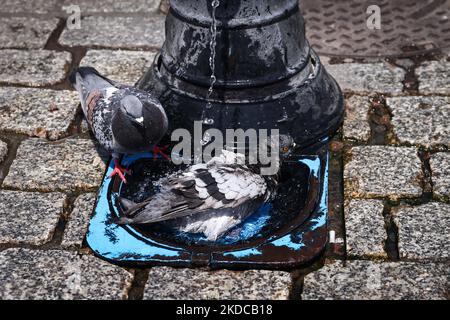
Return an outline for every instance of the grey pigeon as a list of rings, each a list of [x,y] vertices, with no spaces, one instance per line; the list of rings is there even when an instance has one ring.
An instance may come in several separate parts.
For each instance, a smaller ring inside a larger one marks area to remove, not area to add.
[[[159,101],[148,93],[129,86],[119,84],[106,78],[93,68],[89,67],[79,67],[72,72],[69,79],[75,89],[79,92],[82,108],[88,124],[94,135],[101,145],[112,154],[115,163],[115,167],[112,176],[117,174],[125,182],[124,172],[128,172],[120,164],[120,158],[122,154],[134,154],[149,151],[162,139],[168,128],[168,120],[166,114]]]
[[[163,178],[157,183],[160,187],[160,192],[144,202],[137,204],[126,199],[118,197],[118,202],[122,212],[117,224],[148,224],[170,220],[181,231],[193,233],[203,233],[208,240],[214,241],[223,235],[232,228],[240,223],[269,199],[275,192],[278,181],[278,174],[266,176],[260,174],[260,166],[243,164],[245,160],[244,155],[225,150],[221,154],[206,163],[198,164],[189,167],[183,172]],[[291,140],[287,140],[289,146],[284,145],[280,148],[283,153],[287,154],[295,143]]]

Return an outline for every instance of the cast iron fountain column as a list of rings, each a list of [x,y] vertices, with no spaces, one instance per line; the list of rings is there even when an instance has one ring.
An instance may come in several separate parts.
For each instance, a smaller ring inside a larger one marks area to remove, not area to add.
[[[301,149],[335,132],[341,123],[343,112],[343,102],[341,92],[337,84],[326,71],[305,37],[305,23],[298,6],[298,0],[233,0],[222,2],[216,10],[217,34],[215,69],[216,83],[210,99],[212,107],[207,109],[208,117],[213,120],[211,126],[221,130],[232,128],[280,129],[280,133],[290,134]],[[166,21],[166,40],[152,67],[139,81],[138,86],[155,94],[160,99],[168,114],[172,129],[181,128],[192,130],[194,121],[201,120],[204,115],[210,82],[211,70],[209,60],[211,53],[210,49],[212,17],[211,0],[170,0],[171,8]]]

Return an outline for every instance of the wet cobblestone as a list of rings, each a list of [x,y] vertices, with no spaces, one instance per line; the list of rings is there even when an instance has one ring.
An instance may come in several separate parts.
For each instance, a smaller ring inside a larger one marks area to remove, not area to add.
[[[398,246],[401,258],[410,259],[445,259],[450,258],[450,205],[444,203],[433,202],[417,206],[401,206],[394,209],[394,220],[398,228],[399,238]]]
[[[41,139],[27,139],[21,143],[17,152],[17,156],[12,165],[8,174],[3,183],[3,187],[25,190],[56,191],[57,190],[84,190],[98,187],[101,181],[105,168],[105,166],[97,152],[94,144],[91,140],[77,139],[67,139],[61,142],[55,143],[51,143]]]
[[[132,274],[121,268],[112,265],[93,256],[85,255],[81,256],[74,252],[55,250],[8,249],[0,252],[0,267],[3,271],[0,275],[0,299],[31,299],[35,300],[46,299],[50,300],[59,299],[126,299],[128,291],[132,281]]]
[[[384,250],[384,243],[387,237],[383,214],[384,205],[382,200],[351,200],[345,208],[345,217],[346,235],[347,251],[349,256],[364,257],[379,257],[386,258],[387,256]]]
[[[110,12],[119,13],[153,13],[158,11],[160,0],[96,0],[94,5],[91,0],[64,0],[63,5],[65,6],[76,5],[80,6],[81,12],[85,15],[92,13],[112,13]]]
[[[370,105],[368,96],[353,96],[345,101],[345,118],[344,122],[343,129],[344,138],[348,139],[352,139],[360,141],[366,141],[370,138],[371,130],[369,122],[369,116],[368,116]]]
[[[26,85],[36,87],[55,84],[61,82],[65,79],[71,60],[71,54],[68,52],[59,52],[48,50],[28,50],[30,51],[6,49],[0,51],[0,80],[0,84],[15,84]]]
[[[45,194],[34,192],[25,192],[0,190],[0,244],[21,244],[40,245],[49,241],[53,235],[58,221],[62,213],[66,198],[62,193],[49,193]]]
[[[353,300],[368,299],[386,299],[390,300],[411,299],[419,300],[424,299],[447,299],[449,279],[447,264],[401,262],[377,262],[364,260],[362,261],[351,261],[343,262],[337,261],[325,266],[319,270],[310,274],[305,277],[302,298],[306,300],[325,299]]]
[[[6,157],[8,152],[8,147],[6,143],[4,141],[0,140],[0,165]]]
[[[236,272],[224,270],[220,271],[204,271],[196,269],[176,269],[164,267],[151,268],[144,294],[144,299],[186,299],[190,300],[207,299],[236,299],[240,300],[263,299],[268,299],[283,300],[288,298],[291,284],[291,276],[288,272],[260,271],[252,270],[240,272]]]
[[[416,75],[418,79],[419,83],[419,92],[423,94],[450,94],[450,61],[441,60],[439,61],[427,61],[422,63],[416,70]]]
[[[26,17],[13,17],[9,18],[0,18],[0,49],[9,48],[24,48],[35,49],[44,48],[53,30],[57,27],[58,19],[41,19]]]
[[[448,123],[450,116],[450,97],[435,97],[396,97],[387,99],[387,104],[391,111],[393,116],[391,122],[394,134],[400,143],[408,143],[414,145],[421,145],[426,147],[430,147],[438,145],[444,145],[450,147],[450,129]]]
[[[31,1],[27,0],[2,0],[0,8],[0,13],[24,13],[45,14],[52,13],[55,9],[56,5],[59,0],[35,0]]]
[[[422,194],[421,182],[422,176],[422,166],[416,148],[381,146],[366,146],[362,147],[356,147],[351,149],[348,157],[349,159],[344,170],[345,192],[348,198],[375,197],[387,197],[392,199],[417,197]]]
[[[383,93],[400,94],[403,90],[403,86],[402,82],[405,76],[405,72],[403,69],[396,67],[384,62],[372,63],[350,63],[330,64],[328,59],[322,59],[324,63],[326,70],[334,77],[341,87],[342,90],[353,93],[371,93],[376,92]]]
[[[118,82],[130,85],[134,85],[150,66],[152,65],[156,52],[136,51],[125,51],[119,50],[115,51],[109,50],[89,50],[86,55],[81,61],[80,65],[86,65],[94,67],[103,75]]]
[[[70,215],[64,233],[63,239],[61,244],[63,248],[80,248],[88,228],[90,218],[95,204],[96,198],[96,194],[92,193],[88,193],[79,196],[75,201],[73,210]]]
[[[164,15],[155,14],[148,17],[103,17],[97,16],[87,17],[81,20],[81,29],[74,29],[70,30],[66,28],[63,32],[60,39],[61,44],[67,46],[88,46],[110,48],[156,48],[161,47],[164,41]]]
[[[4,88],[0,88],[0,130],[8,131],[55,140],[60,138],[68,134],[69,127],[74,120],[79,103],[78,95],[75,91],[57,90],[46,90],[26,88],[21,88],[8,87]]]
[[[430,165],[432,173],[433,188],[433,192],[436,198],[450,198],[450,153],[437,153],[431,156]]]

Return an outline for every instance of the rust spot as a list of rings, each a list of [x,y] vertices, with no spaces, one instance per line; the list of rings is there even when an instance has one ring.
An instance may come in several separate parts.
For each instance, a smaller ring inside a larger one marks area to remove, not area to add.
[[[330,144],[330,151],[334,152],[338,152],[342,150],[344,146],[344,144],[342,142],[338,141],[332,141]]]

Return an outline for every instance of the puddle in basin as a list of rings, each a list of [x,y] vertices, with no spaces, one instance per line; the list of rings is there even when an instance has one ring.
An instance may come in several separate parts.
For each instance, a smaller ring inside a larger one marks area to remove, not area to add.
[[[281,170],[279,187],[276,195],[270,203],[266,203],[239,225],[233,228],[226,234],[214,242],[209,241],[202,235],[183,232],[177,230],[170,223],[164,222],[147,225],[137,225],[129,226],[145,237],[167,243],[175,244],[185,247],[203,247],[216,248],[220,246],[250,245],[252,242],[268,238],[278,231],[288,228],[287,232],[300,225],[308,218],[312,210],[303,210],[311,193],[308,189],[315,185],[307,182],[315,178],[318,159],[314,160],[285,162]],[[122,184],[117,191],[121,196],[139,203],[159,191],[157,183],[159,179],[172,173],[184,169],[184,166],[176,166],[169,162],[144,158],[136,161],[130,166],[133,171],[133,175],[127,178],[128,184]]]

